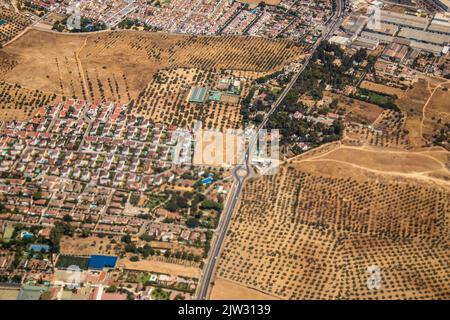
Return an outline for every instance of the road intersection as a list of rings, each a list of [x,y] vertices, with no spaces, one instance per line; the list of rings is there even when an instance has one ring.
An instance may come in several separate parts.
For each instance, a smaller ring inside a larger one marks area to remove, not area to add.
[[[222,213],[220,221],[214,236],[211,240],[211,245],[207,260],[202,272],[197,289],[196,296],[198,300],[206,300],[210,292],[211,285],[225,238],[232,217],[241,194],[244,183],[251,175],[250,161],[256,146],[259,130],[263,128],[267,123],[271,115],[280,105],[299,77],[306,68],[310,61],[313,54],[323,39],[326,39],[335,32],[340,23],[344,14],[345,6],[345,0],[336,0],[336,5],[333,17],[330,20],[326,30],[321,37],[314,45],[310,53],[299,70],[293,76],[289,83],[274,103],[269,111],[265,116],[264,119],[256,129],[250,138],[243,158],[239,163],[232,171],[234,182],[229,194],[227,203]],[[244,171],[244,175],[239,173]]]

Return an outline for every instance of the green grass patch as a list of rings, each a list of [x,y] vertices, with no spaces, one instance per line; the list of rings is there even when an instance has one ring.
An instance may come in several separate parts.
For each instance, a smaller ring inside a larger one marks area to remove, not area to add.
[[[69,256],[65,255],[61,255],[58,260],[56,266],[57,268],[64,269],[68,268],[70,266],[77,266],[81,269],[83,270],[87,270],[89,258],[85,257]]]
[[[160,288],[154,288],[151,293],[151,296],[153,300],[169,300],[171,292],[169,291],[164,290]]]

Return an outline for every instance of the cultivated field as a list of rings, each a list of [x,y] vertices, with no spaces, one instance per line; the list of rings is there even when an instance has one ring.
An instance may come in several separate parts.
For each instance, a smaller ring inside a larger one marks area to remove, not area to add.
[[[239,2],[246,3],[254,5],[257,5],[262,2],[266,3],[267,5],[271,5],[275,6],[280,4],[281,2],[281,0],[264,0],[266,1],[258,0],[238,0]]]
[[[13,120],[17,120],[21,121],[30,118],[34,115],[37,108],[44,105],[47,105],[54,102],[60,101],[59,97],[51,93],[45,93],[37,89],[24,88],[17,84],[6,83],[6,82],[0,80],[0,119],[6,121]]]
[[[266,176],[253,180],[246,185],[236,214],[233,218],[217,273],[218,277],[285,299],[450,299],[450,284],[448,277],[450,262],[449,236],[450,208],[450,175],[446,167],[449,162],[449,153],[439,148],[414,152],[393,151],[372,147],[348,147],[335,143],[290,160],[275,176]],[[381,286],[377,289],[370,289],[367,284],[371,276],[371,268],[380,268]]]
[[[405,149],[410,147],[408,131],[405,128],[405,122],[407,118],[406,114],[390,110],[384,110],[379,115],[369,126],[362,126],[360,122],[349,122],[347,124],[344,142],[353,145],[369,145],[381,147],[396,148],[401,148]]]
[[[155,33],[107,31],[88,35],[72,34],[63,34],[29,29],[24,35],[0,51],[0,69],[5,70],[0,76],[0,80],[25,87],[68,97],[77,97],[82,99],[119,101],[124,103],[134,99],[134,112],[154,119],[176,124],[188,123],[193,117],[198,117],[217,127],[236,127],[239,122],[239,104],[220,102],[206,106],[190,105],[186,103],[186,92],[188,86],[199,84],[205,81],[210,82],[225,73],[236,73],[249,80],[278,70],[288,63],[299,58],[303,49],[288,41],[236,36],[218,37],[171,35],[163,33]],[[161,83],[161,79],[166,79],[166,83]],[[150,104],[150,100],[155,100],[155,104]]]
[[[8,8],[0,4],[0,20],[6,21],[0,25],[0,45],[3,45],[16,36],[20,32],[24,30],[27,26],[31,24],[31,20],[20,12],[16,12],[13,8]]]
[[[240,100],[248,94],[249,86],[252,80],[258,76],[258,72],[240,71],[226,71],[218,72],[187,68],[178,68],[176,69],[162,70],[155,74],[148,86],[141,92],[136,100],[132,102],[133,106],[133,113],[137,115],[143,115],[158,122],[162,122],[184,127],[192,125],[195,120],[202,120],[205,128],[238,128],[241,122],[240,109]],[[208,101],[203,104],[188,102],[189,93],[192,87],[197,86],[213,88],[218,83],[219,79],[225,75],[228,76],[232,75],[240,79],[243,86],[241,93],[237,98],[238,103],[229,103],[222,101]]]
[[[111,239],[105,237],[101,238],[97,237],[76,238],[68,237],[62,237],[60,244],[60,253],[64,255],[89,255],[98,254],[115,255],[119,253],[120,245],[111,242]],[[120,237],[115,241],[120,242]],[[119,248],[115,249],[117,245]]]

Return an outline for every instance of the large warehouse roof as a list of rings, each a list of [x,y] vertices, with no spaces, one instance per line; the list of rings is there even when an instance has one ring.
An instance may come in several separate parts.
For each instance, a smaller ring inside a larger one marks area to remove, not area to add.
[[[429,43],[439,45],[445,45],[449,43],[450,41],[450,35],[440,34],[408,28],[402,28],[398,35],[400,37],[402,37],[426,43]]]
[[[406,26],[414,28],[423,29],[429,24],[426,18],[399,13],[382,10],[381,9],[380,18],[381,22],[396,24],[394,25]]]

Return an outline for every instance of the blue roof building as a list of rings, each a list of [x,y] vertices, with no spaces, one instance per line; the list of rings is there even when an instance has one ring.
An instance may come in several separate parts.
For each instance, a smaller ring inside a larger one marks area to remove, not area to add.
[[[89,260],[88,265],[88,269],[101,270],[105,269],[115,268],[118,258],[117,256],[97,255],[92,255]]]
[[[49,245],[43,244],[30,244],[29,246],[29,250],[37,252],[48,252],[50,249]]]

